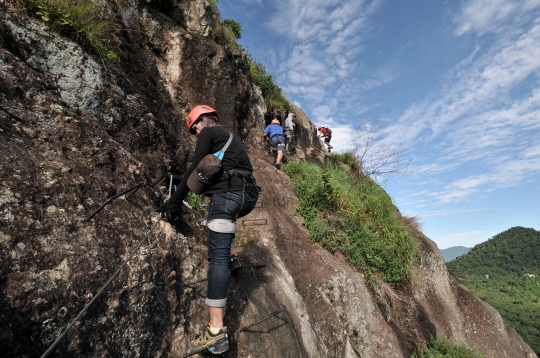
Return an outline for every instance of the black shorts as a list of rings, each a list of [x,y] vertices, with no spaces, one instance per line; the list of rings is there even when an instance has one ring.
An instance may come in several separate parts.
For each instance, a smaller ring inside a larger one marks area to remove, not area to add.
[[[271,141],[271,146],[272,144],[273,149],[277,149],[279,151],[284,151],[285,147],[285,139],[281,137],[277,137]]]

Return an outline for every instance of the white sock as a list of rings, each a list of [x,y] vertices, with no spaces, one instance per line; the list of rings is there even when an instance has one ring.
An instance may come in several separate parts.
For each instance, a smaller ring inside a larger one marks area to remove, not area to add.
[[[219,333],[220,329],[221,328],[216,328],[209,325],[210,332],[215,335],[215,334]]]

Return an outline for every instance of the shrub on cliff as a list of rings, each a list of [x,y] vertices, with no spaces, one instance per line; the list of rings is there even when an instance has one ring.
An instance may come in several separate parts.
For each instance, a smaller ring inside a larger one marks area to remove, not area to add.
[[[453,344],[446,339],[442,339],[436,340],[432,338],[428,343],[428,347],[426,350],[412,356],[412,358],[483,358],[474,352],[470,349],[466,347]]]
[[[111,36],[116,30],[116,25],[108,19],[106,9],[95,2],[91,0],[20,0],[23,9],[52,27],[52,29],[69,36],[98,55],[104,60],[113,61],[117,60],[117,56],[112,50],[110,46],[111,40]]]
[[[288,99],[283,94],[282,89],[275,84],[275,77],[267,72],[265,66],[254,61],[248,55],[250,66],[250,77],[254,84],[258,86],[261,90],[264,98],[268,113],[274,113],[279,112],[284,113],[291,110],[291,105]]]
[[[313,164],[302,162],[293,162],[286,165],[283,170],[291,177],[294,192],[301,201],[297,209],[304,217],[304,225],[308,228],[310,241],[320,243],[331,251],[341,251],[350,263],[363,268],[367,278],[374,280],[379,276],[389,283],[409,282],[412,278],[412,267],[417,248],[412,232],[400,219],[398,211],[385,191],[368,177],[355,181],[351,171],[339,166],[329,166],[325,169]]]
[[[241,38],[241,26],[239,23],[232,19],[224,19],[223,21],[223,25],[230,30],[231,30],[237,40]]]

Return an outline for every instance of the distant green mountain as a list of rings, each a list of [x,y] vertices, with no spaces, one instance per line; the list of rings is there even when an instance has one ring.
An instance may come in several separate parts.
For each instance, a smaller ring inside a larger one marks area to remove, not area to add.
[[[540,269],[539,265],[540,257],[540,231],[531,228],[513,227],[476,246],[469,251],[467,255],[461,256],[446,264],[450,272],[475,295],[485,300],[498,310],[504,319],[512,325],[525,341],[540,355]]]
[[[447,262],[451,261],[460,256],[468,253],[471,249],[471,248],[460,246],[454,246],[456,247],[452,247],[445,249],[440,250],[441,253],[445,262]]]

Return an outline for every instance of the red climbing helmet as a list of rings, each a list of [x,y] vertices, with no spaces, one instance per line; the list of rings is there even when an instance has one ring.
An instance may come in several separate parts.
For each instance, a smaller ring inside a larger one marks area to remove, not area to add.
[[[220,118],[218,112],[214,109],[207,105],[196,105],[190,112],[186,118],[186,125],[191,134],[195,134],[192,130],[192,128],[193,124],[197,121],[200,116],[204,114],[213,114],[217,117],[217,121],[219,124]]]

